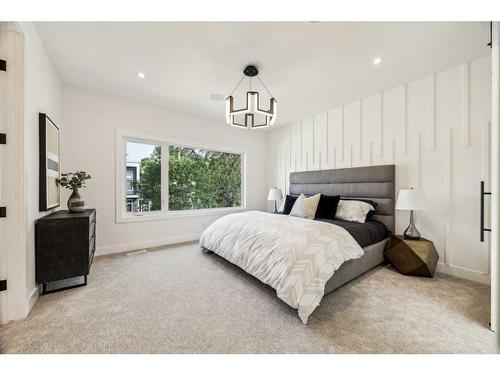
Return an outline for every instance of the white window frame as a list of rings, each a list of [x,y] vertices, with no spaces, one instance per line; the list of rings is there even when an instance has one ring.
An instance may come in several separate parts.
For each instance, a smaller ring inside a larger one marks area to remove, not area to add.
[[[246,209],[246,153],[243,151],[231,149],[227,147],[194,142],[190,142],[177,139],[168,138],[158,135],[133,132],[121,130],[116,130],[116,160],[115,173],[116,179],[115,183],[116,195],[115,211],[117,223],[123,223],[173,219],[183,217],[208,216],[245,211]],[[241,205],[237,207],[228,207],[187,210],[169,211],[168,188],[168,145],[191,148],[238,154],[241,158]],[[161,161],[162,165],[161,172],[161,195],[162,207],[160,211],[131,213],[126,211],[126,186],[125,182],[126,176],[126,142],[135,142],[161,146]]]

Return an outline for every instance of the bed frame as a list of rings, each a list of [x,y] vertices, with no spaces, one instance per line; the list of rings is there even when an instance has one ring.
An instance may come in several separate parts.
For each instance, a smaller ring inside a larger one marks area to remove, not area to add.
[[[301,194],[310,195],[321,193],[327,195],[337,195],[348,198],[360,198],[369,199],[377,203],[374,219],[384,223],[389,231],[394,233],[395,225],[395,165],[375,166],[291,173],[289,193],[293,195]],[[384,262],[383,252],[388,239],[387,239],[363,248],[365,254],[361,258],[348,261],[341,266],[328,281],[325,287],[325,294],[329,293],[374,267]]]

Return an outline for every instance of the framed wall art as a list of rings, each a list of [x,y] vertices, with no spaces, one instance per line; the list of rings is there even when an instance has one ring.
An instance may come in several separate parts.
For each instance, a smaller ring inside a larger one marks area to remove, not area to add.
[[[45,211],[60,206],[60,189],[56,181],[60,176],[60,133],[59,129],[49,117],[44,113],[39,113],[39,173],[39,211]]]

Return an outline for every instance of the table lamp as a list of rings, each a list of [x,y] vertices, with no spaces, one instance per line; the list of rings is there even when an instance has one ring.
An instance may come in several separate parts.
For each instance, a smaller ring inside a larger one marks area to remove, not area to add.
[[[277,213],[277,201],[280,201],[282,198],[282,193],[280,189],[275,187],[274,187],[270,189],[267,200],[274,201],[274,205],[275,207],[274,212]]]
[[[410,220],[409,225],[404,232],[404,239],[419,240],[420,238],[420,233],[417,229],[414,224],[414,219],[413,210],[423,210],[427,208],[427,204],[425,196],[423,192],[419,189],[400,189],[398,197],[396,207],[396,209],[401,210],[410,210]]]

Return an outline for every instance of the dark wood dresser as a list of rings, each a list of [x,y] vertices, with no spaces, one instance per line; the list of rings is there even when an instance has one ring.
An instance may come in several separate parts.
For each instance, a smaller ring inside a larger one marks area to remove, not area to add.
[[[95,251],[96,209],[88,209],[81,213],[71,213],[66,210],[60,210],[37,220],[35,230],[36,282],[42,285],[42,294],[58,291],[79,286],[87,285],[87,279]],[[49,290],[49,283],[76,277],[83,277],[83,283],[63,287]]]

